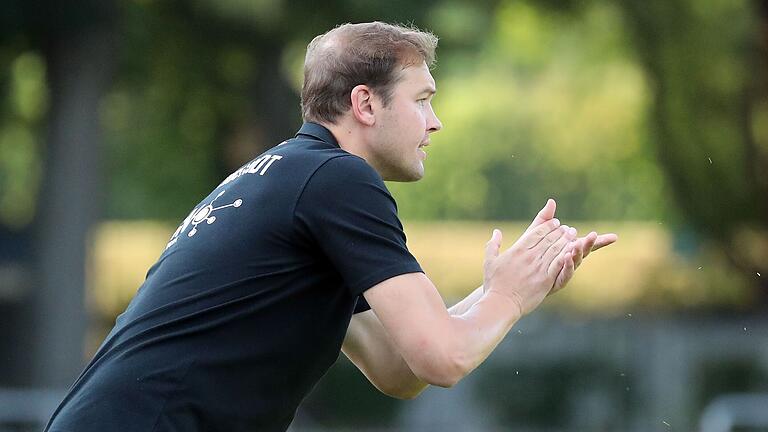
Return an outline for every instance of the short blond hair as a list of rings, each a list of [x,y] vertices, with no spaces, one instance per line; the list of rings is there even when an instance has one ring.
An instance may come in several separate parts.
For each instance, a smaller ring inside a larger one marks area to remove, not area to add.
[[[380,95],[385,106],[389,103],[394,85],[400,80],[400,71],[405,67],[425,62],[430,68],[434,63],[438,38],[431,33],[423,31],[411,26],[394,25],[381,22],[343,24],[313,39],[308,46],[304,66],[304,79],[301,95],[302,116],[305,121],[334,124],[338,118],[351,107],[350,92],[357,85],[367,85]]]

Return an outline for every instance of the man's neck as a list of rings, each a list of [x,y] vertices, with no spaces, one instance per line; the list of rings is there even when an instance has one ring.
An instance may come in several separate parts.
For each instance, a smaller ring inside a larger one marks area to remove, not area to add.
[[[371,143],[374,138],[375,127],[364,127],[352,121],[347,117],[344,117],[335,124],[319,123],[329,130],[337,141],[339,147],[351,154],[355,155],[363,159],[386,180],[387,176],[377,164],[375,154],[371,154]]]
[[[362,137],[359,129],[353,126],[348,125],[346,121],[340,120],[337,124],[323,123],[319,123],[330,131],[341,148],[349,153],[356,155],[367,160],[364,148],[365,141]]]

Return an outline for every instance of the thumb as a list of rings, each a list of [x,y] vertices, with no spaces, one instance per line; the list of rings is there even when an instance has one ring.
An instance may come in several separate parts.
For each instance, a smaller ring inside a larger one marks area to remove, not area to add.
[[[492,260],[498,256],[501,245],[502,237],[502,232],[498,229],[494,229],[492,235],[491,239],[487,242],[485,250],[485,257],[486,261]]]
[[[525,231],[527,232],[534,228],[542,223],[554,218],[556,209],[556,204],[555,200],[550,198],[542,209],[538,213],[534,219],[531,224]]]

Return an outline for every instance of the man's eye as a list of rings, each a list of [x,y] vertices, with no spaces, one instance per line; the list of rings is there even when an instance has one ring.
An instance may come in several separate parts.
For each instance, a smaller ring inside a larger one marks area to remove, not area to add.
[[[426,98],[421,98],[423,99],[418,99],[417,102],[419,105],[420,106],[424,106],[426,102]]]

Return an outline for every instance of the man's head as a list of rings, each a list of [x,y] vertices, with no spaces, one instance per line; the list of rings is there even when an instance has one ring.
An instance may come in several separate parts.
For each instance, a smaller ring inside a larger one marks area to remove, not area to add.
[[[365,84],[375,91],[388,103],[393,89],[400,78],[400,71],[409,66],[417,66],[423,62],[430,66],[434,63],[437,39],[434,35],[415,29],[378,22],[370,23],[344,24],[314,38],[307,49],[304,67],[304,80],[301,97],[303,120],[321,123],[333,123],[350,108],[350,92],[357,84]]]
[[[304,120],[323,124],[332,129],[343,148],[366,159],[386,180],[413,181],[423,177],[423,160],[426,155],[420,148],[429,142],[428,134],[442,128],[432,109],[430,100],[436,89],[429,68],[434,62],[437,39],[434,35],[411,28],[377,22],[357,24],[345,24],[317,37],[309,44],[305,61],[302,95],[302,109]],[[348,136],[355,139],[344,140]]]

